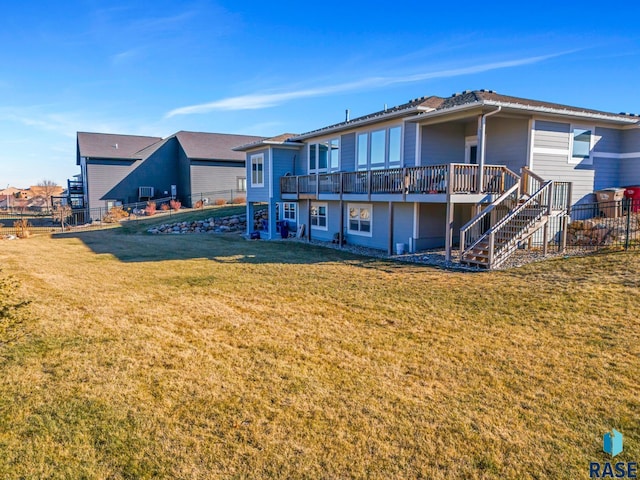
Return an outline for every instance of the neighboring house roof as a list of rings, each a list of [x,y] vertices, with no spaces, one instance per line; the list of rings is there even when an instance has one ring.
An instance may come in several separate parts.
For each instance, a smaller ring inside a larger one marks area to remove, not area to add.
[[[501,106],[508,108],[527,111],[596,119],[618,123],[624,125],[631,125],[638,122],[638,115],[618,114],[596,110],[499,94],[494,91],[481,89],[474,91],[469,90],[446,97],[429,96],[413,99],[404,104],[386,109],[298,135],[292,136],[288,140],[293,142],[303,140],[326,133],[348,129],[361,125],[399,117],[405,117],[415,113],[415,119],[421,119],[433,116],[443,115],[450,111],[489,106]]]
[[[293,142],[288,139],[296,136],[296,134],[290,133],[286,133],[277,136],[265,138],[260,138],[259,140],[249,143],[243,145],[237,146],[233,149],[240,152],[262,147],[273,145],[287,145],[302,146],[303,144],[297,142]]]
[[[29,189],[33,196],[42,196],[46,197],[47,195],[52,196],[56,196],[62,194],[64,188],[60,186],[54,185],[56,186],[51,186],[47,187],[43,186],[30,186]]]
[[[259,141],[263,137],[243,135],[196,132],[181,131],[174,134],[180,143],[187,156],[192,159],[209,160],[223,160],[240,161],[244,162],[246,158],[244,154],[232,149],[239,145],[251,142]]]
[[[0,190],[0,196],[13,195],[18,192],[22,190],[15,187],[10,187]]]
[[[162,138],[156,137],[98,133],[78,132],[77,137],[79,153],[79,157],[100,158],[127,159],[137,159],[144,158],[139,155],[140,151],[158,142],[162,141]]]
[[[79,157],[115,159],[146,159],[163,145],[175,137],[189,159],[212,160],[245,161],[245,155],[240,152],[234,151],[233,147],[243,143],[254,142],[263,138],[256,136],[213,133],[180,131],[166,138],[127,135],[79,132],[77,133]]]

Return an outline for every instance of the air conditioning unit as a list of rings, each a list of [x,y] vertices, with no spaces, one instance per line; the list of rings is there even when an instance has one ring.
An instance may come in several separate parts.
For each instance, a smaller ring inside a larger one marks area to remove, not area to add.
[[[150,199],[154,197],[154,187],[146,186],[140,186],[139,189],[139,200],[146,199]]]

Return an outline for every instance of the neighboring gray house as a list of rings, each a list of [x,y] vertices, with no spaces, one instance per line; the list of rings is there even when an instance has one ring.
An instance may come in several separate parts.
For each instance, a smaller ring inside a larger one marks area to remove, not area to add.
[[[164,139],[156,137],[77,132],[77,164],[81,169],[81,178],[69,182],[69,192],[74,209],[107,209],[118,204],[125,204],[157,198],[176,197],[186,206],[190,206],[204,195],[223,191],[230,199],[234,196],[244,196],[246,190],[245,155],[232,150],[232,146],[261,139],[253,136],[181,131]]]
[[[396,244],[403,244],[412,251],[445,246],[449,257],[454,243],[461,244],[461,260],[494,268],[527,237],[543,230],[547,236],[547,222],[551,216],[565,216],[569,206],[593,201],[593,190],[640,183],[640,117],[628,114],[616,114],[497,94],[491,90],[467,91],[444,98],[434,96],[418,98],[392,108],[299,135],[287,135],[253,142],[237,148],[247,154],[247,208],[250,219],[256,202],[268,203],[269,222],[262,234],[266,239],[278,237],[276,221],[287,220],[292,228],[303,224],[307,238],[342,241],[392,252]]]

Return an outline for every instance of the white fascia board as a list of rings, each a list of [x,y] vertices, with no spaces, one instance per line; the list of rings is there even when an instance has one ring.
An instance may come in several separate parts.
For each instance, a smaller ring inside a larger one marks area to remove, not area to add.
[[[636,119],[624,118],[611,114],[601,113],[583,112],[575,110],[563,109],[558,109],[550,107],[532,106],[506,102],[492,101],[486,101],[482,104],[493,106],[501,106],[508,109],[520,110],[530,112],[543,113],[552,116],[560,116],[565,118],[570,117],[584,119],[593,119],[626,125],[636,123]]]
[[[425,122],[433,118],[449,115],[453,113],[466,111],[487,106],[499,106],[505,109],[520,111],[531,113],[543,113],[549,116],[556,116],[565,118],[594,119],[624,125],[638,125],[636,118],[623,118],[614,115],[602,114],[563,109],[558,109],[547,107],[532,106],[506,102],[494,101],[482,101],[459,105],[449,108],[434,111],[426,112],[406,120],[408,122]]]

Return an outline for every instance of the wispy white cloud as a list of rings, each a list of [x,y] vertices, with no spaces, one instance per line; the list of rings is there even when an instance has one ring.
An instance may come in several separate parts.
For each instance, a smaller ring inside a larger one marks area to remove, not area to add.
[[[121,52],[111,56],[111,63],[114,65],[120,65],[128,62],[140,56],[141,52],[142,52],[142,48],[133,48]]]
[[[215,111],[248,110],[262,109],[279,105],[288,101],[301,98],[315,97],[358,90],[380,88],[398,84],[413,83],[432,79],[453,77],[480,73],[495,70],[533,64],[573,52],[571,51],[504,61],[486,63],[477,65],[397,76],[374,76],[351,82],[326,86],[288,91],[256,93],[226,98],[211,102],[177,108],[168,112],[164,118],[168,118],[179,115],[200,114]]]
[[[42,131],[49,132],[65,138],[71,138],[75,139],[77,131],[94,131],[108,133],[122,133],[126,127],[107,121],[98,121],[90,115],[74,112],[54,112],[48,111],[39,106],[34,107],[29,106],[27,107],[8,107],[0,108],[0,120],[19,124]]]

